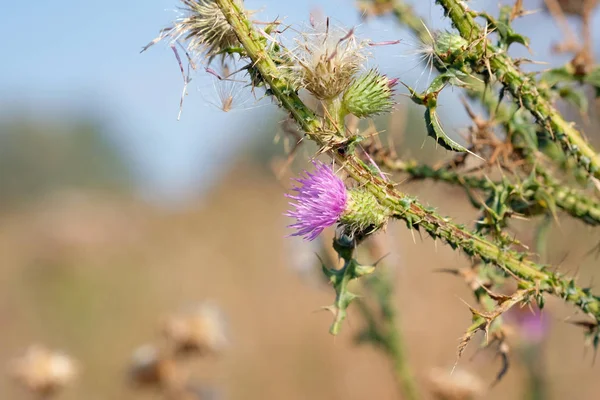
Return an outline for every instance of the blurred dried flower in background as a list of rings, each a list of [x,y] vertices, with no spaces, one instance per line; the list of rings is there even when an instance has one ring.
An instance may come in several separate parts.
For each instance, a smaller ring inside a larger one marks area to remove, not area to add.
[[[74,360],[64,353],[51,351],[40,345],[31,345],[23,356],[13,360],[9,367],[10,373],[16,381],[30,391],[41,396],[49,396],[56,393],[72,382],[78,372],[78,368]]]
[[[559,26],[565,37],[564,42],[554,46],[554,50],[558,52],[573,52],[577,53],[573,62],[576,67],[585,70],[586,66],[592,65],[594,63],[591,26],[591,19],[593,10],[598,5],[598,0],[543,0],[547,9]],[[582,21],[582,36],[574,35],[565,17],[565,14],[574,15],[580,17]],[[583,45],[581,38],[583,38]]]
[[[589,13],[597,4],[598,0],[549,0],[545,0],[548,8],[551,6],[547,3],[551,3],[555,1],[558,3],[564,13],[569,14],[580,16],[583,16]]]
[[[549,322],[544,313],[538,308],[532,309],[525,307],[516,307],[511,309],[507,315],[507,320],[513,323],[514,328],[518,331],[516,333],[519,340],[526,344],[534,345],[542,343],[546,338],[549,332]]]
[[[166,319],[163,325],[163,333],[172,345],[177,353],[219,353],[227,347],[228,342],[224,317],[223,313],[218,306],[210,302],[203,302],[189,310],[177,315],[171,316]]]
[[[456,369],[451,373],[444,369],[433,369],[429,376],[429,381],[431,385],[431,390],[434,398],[442,400],[468,400],[480,398],[484,393],[484,386],[480,378],[469,372],[461,369]]]
[[[129,378],[135,384],[142,386],[172,387],[186,380],[187,376],[182,376],[182,374],[178,369],[174,361],[160,352],[158,348],[153,345],[143,345],[136,349],[133,354],[129,371]]]

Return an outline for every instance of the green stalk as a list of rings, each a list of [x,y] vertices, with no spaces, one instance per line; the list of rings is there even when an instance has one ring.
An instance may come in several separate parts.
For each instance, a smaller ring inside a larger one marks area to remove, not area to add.
[[[531,132],[532,126],[526,121],[519,121],[520,117],[516,110],[512,110],[504,104],[500,104],[496,97],[486,92],[486,87],[474,81],[469,84],[467,91],[468,95],[481,103],[490,115],[492,115],[503,125],[506,132],[514,136],[514,144],[522,153],[530,165],[535,165],[535,171],[547,189],[547,193],[557,206],[573,217],[580,219],[585,223],[593,226],[600,225],[600,202],[580,191],[566,187],[538,165],[535,159],[536,149],[531,141],[535,136],[535,132]],[[476,178],[461,175],[455,172],[444,169],[435,170],[425,165],[418,165],[413,162],[404,162],[397,160],[385,160],[387,169],[405,172],[417,179],[424,179],[428,178],[462,186],[469,189],[492,190],[495,186],[493,182],[485,178]],[[411,6],[400,0],[371,0],[366,2],[389,9],[396,17],[399,23],[408,27],[422,41],[426,43],[431,40],[430,34],[421,18],[415,14]],[[440,72],[445,72],[443,64],[433,63]],[[457,12],[457,18],[462,19],[463,15]],[[525,196],[521,196],[526,200],[530,200]],[[464,18],[470,18],[467,14]]]
[[[415,161],[384,160],[384,165],[388,170],[407,173],[412,179],[421,180],[429,179],[463,187],[468,190],[481,190],[488,193],[501,186],[511,193],[513,198],[521,200],[525,203],[534,204],[545,209],[552,211],[552,204],[547,203],[552,200],[558,208],[589,225],[595,226],[600,225],[600,202],[574,189],[566,187],[541,170],[535,172],[540,181],[537,190],[530,185],[520,184],[514,184],[507,182],[495,182],[485,177],[468,176],[446,168],[437,168],[424,164],[420,164]]]
[[[558,273],[549,271],[526,258],[526,255],[493,243],[461,226],[452,223],[450,219],[438,215],[434,209],[424,207],[414,199],[398,191],[393,184],[375,174],[351,152],[339,151],[344,142],[332,142],[332,133],[323,131],[319,118],[303,103],[279,70],[265,47],[263,38],[237,4],[230,0],[215,0],[237,35],[252,62],[253,66],[267,86],[270,94],[279,101],[280,105],[287,110],[309,138],[325,149],[330,156],[337,161],[356,182],[375,196],[383,206],[387,207],[393,216],[406,222],[409,228],[423,228],[435,239],[440,238],[455,249],[460,249],[470,256],[479,256],[483,262],[494,264],[517,278],[522,286],[553,294],[579,307],[585,313],[600,321],[600,298],[591,294],[589,290],[577,287],[573,280],[563,279]],[[336,140],[345,137],[342,131],[334,133]]]
[[[339,332],[341,322],[346,315],[346,309],[350,301],[356,304],[366,324],[364,330],[359,333],[357,339],[359,343],[369,343],[383,352],[391,361],[398,389],[403,399],[415,400],[419,398],[416,381],[411,371],[406,352],[407,345],[400,330],[399,319],[394,300],[394,282],[387,269],[380,264],[364,266],[358,263],[353,257],[356,247],[356,242],[349,247],[334,241],[333,252],[328,252],[331,264],[335,265],[340,257],[344,262],[344,266],[339,269],[331,269],[323,265],[323,271],[336,291],[336,298],[333,307],[328,307],[335,315],[334,322],[330,331],[335,334]],[[368,296],[358,296],[348,291],[348,282],[359,277]],[[378,244],[376,237],[365,244],[374,259],[380,257],[381,253],[377,248]],[[373,299],[375,305],[362,299],[365,298]]]
[[[546,131],[553,140],[559,142],[566,153],[574,157],[580,166],[586,169],[593,177],[600,178],[600,156],[590,145],[572,123],[566,121],[558,111],[543,94],[544,90],[539,88],[534,79],[519,70],[512,59],[508,54],[491,43],[484,37],[485,33],[479,24],[474,21],[473,12],[466,9],[462,2],[455,0],[436,0],[443,8],[462,37],[471,43],[480,43],[475,47],[480,47],[477,51],[481,57],[488,58],[490,71],[481,70],[481,66],[476,67],[483,73],[488,72],[494,75],[515,100],[532,114],[541,128]]]

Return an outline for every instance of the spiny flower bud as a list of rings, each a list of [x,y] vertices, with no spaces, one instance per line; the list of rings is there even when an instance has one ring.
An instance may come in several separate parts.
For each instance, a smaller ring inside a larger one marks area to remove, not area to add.
[[[348,190],[348,199],[344,213],[340,216],[339,223],[344,226],[344,231],[352,236],[354,233],[361,232],[366,233],[374,231],[384,226],[389,217],[389,212],[378,201],[371,193],[366,190],[361,188]]]
[[[353,81],[353,82],[343,95],[342,104],[345,109],[357,117],[362,118],[378,114],[389,111],[393,105],[392,97],[393,95],[393,89],[397,83],[397,79],[390,79],[384,75],[380,75],[376,70],[372,69],[366,74]]]
[[[209,60],[222,53],[227,48],[239,45],[239,41],[234,31],[226,19],[215,0],[180,0],[183,4],[182,10],[184,15],[176,20],[171,27],[162,30],[160,35],[149,44],[143,50],[160,41],[167,38],[174,42],[182,39],[187,42],[187,50],[192,56],[200,54],[205,54]]]
[[[355,36],[353,30],[347,31],[340,28],[330,27],[328,23],[323,27],[314,28],[314,32],[304,33],[300,39],[294,55],[299,65],[296,69],[299,77],[300,86],[306,89],[319,99],[328,100],[335,98],[348,88],[359,69],[366,58],[365,50],[368,45],[367,41],[359,41]]]
[[[355,189],[347,190],[342,180],[336,176],[330,167],[320,162],[313,162],[315,169],[314,173],[305,172],[306,178],[295,180],[301,184],[293,189],[298,195],[285,195],[297,202],[289,204],[296,208],[284,215],[294,218],[298,221],[288,226],[297,230],[290,236],[301,236],[308,240],[313,240],[326,228],[338,222],[345,233],[351,236],[357,233],[369,233],[382,227],[390,215],[372,194],[362,189]]]

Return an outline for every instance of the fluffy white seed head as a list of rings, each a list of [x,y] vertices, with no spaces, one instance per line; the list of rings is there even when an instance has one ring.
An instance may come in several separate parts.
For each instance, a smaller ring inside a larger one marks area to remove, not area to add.
[[[303,32],[297,42],[297,48],[292,52],[298,64],[296,71],[301,87],[306,89],[319,99],[332,99],[340,95],[351,83],[355,75],[363,64],[367,57],[368,42],[358,40],[354,34],[354,31],[332,26],[328,22],[311,28],[308,32]]]

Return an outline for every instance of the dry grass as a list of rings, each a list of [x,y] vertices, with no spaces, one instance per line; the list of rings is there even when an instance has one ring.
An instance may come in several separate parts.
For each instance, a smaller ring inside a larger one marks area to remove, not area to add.
[[[17,355],[34,341],[67,351],[81,361],[81,376],[75,385],[64,392],[62,399],[159,399],[157,392],[133,390],[126,382],[125,373],[131,353],[140,344],[157,340],[160,318],[188,303],[211,298],[220,304],[228,316],[233,344],[221,358],[208,358],[193,362],[193,375],[198,382],[222,389],[226,399],[397,399],[394,383],[385,359],[372,348],[353,346],[351,335],[360,327],[358,315],[352,313],[342,335],[334,340],[327,332],[331,316],[313,311],[332,302],[332,291],[323,286],[309,284],[292,270],[284,235],[286,201],[278,184],[249,165],[242,165],[196,208],[171,213],[139,202],[93,193],[57,197],[40,201],[36,207],[0,217],[0,252],[3,266],[0,270],[0,363]],[[397,276],[398,298],[411,359],[422,388],[426,388],[430,372],[437,367],[450,368],[454,362],[457,342],[470,317],[460,298],[471,302],[470,294],[459,280],[431,272],[436,268],[463,265],[465,259],[440,245],[437,252],[429,239],[413,244],[410,234],[398,224],[389,230],[400,256]],[[553,398],[591,399],[600,389],[599,366],[591,367],[591,357],[583,359],[581,334],[575,327],[559,321],[570,312],[551,302],[553,329],[547,348],[547,371]],[[471,215],[451,199],[455,194],[440,186],[419,190],[413,185],[410,190],[438,205],[444,199],[444,211],[470,222]],[[517,360],[505,379],[484,398],[493,399],[518,398],[522,390]],[[475,372],[486,382],[492,382],[500,362],[487,352],[470,361],[465,357],[460,365]],[[23,392],[4,377],[0,381],[0,399],[27,399]],[[576,265],[589,243],[579,243],[571,248],[568,265]],[[564,225],[556,241],[562,242],[582,227]],[[582,266],[582,275],[589,276],[593,259]],[[550,255],[555,258],[564,256],[558,252]]]

